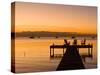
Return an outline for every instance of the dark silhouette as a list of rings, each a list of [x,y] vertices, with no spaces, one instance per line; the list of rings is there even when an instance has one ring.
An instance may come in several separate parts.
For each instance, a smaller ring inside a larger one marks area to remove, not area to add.
[[[65,46],[66,45],[70,45],[70,41],[67,41],[67,39],[64,39]]]
[[[11,32],[11,39],[15,39],[15,33],[13,32]]]
[[[32,31],[34,32],[29,31],[23,32],[25,31],[21,32],[15,32],[17,38],[18,37],[27,37],[31,36],[38,37],[36,36],[45,37],[53,37],[57,38],[62,37],[72,37],[70,38],[75,39],[77,37],[97,37],[97,34],[82,34],[74,32],[56,32],[42,31]]]
[[[56,70],[58,71],[61,70],[68,70],[81,69],[85,69],[85,68],[80,55],[79,56],[79,52],[78,52],[76,47],[74,46],[70,47],[68,47],[61,61]]]
[[[81,44],[84,45],[86,44],[86,39],[85,39],[81,41]]]
[[[70,37],[73,39],[76,37],[74,36]]]
[[[77,39],[74,39],[73,44],[73,45],[77,45]]]
[[[36,38],[34,36],[30,36],[32,37],[28,37],[31,38]]]
[[[85,45],[78,45],[77,43],[77,39],[74,39],[73,44],[74,45],[70,45],[70,41],[69,43],[66,39],[64,39],[64,43],[66,44],[62,45],[54,45],[54,42],[53,45],[50,46],[50,58],[54,58],[52,59],[57,58],[62,57],[60,56],[62,55],[58,55],[54,53],[54,48],[58,49],[56,48],[61,49],[59,48],[63,49],[63,55],[62,56],[63,56],[61,61],[56,70],[68,70],[81,69],[85,69],[82,59],[83,56],[84,59],[83,60],[85,61],[85,57],[92,57],[92,51],[93,45],[92,44],[90,45],[91,44]],[[86,55],[80,56],[79,52],[79,48],[88,48],[88,55]],[[83,41],[86,42],[86,40]],[[65,48],[66,50],[67,51],[64,50]]]

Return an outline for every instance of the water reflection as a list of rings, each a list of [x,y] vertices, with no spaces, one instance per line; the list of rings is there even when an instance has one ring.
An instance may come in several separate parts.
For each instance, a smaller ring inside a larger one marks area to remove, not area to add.
[[[83,62],[87,63],[85,62],[87,62],[86,59],[88,58],[92,60],[93,60],[93,55],[92,54],[88,55],[90,54],[81,54],[81,55]],[[60,60],[63,56],[63,54],[55,54],[54,57],[50,57],[50,60]]]
[[[55,71],[57,67],[60,62],[63,55],[61,54],[63,54],[62,49],[55,49],[55,51],[56,53],[54,58],[50,58],[49,50],[50,50],[49,46],[53,44],[51,43],[54,43],[58,45],[60,44],[64,44],[64,42],[62,38],[60,39],[61,38],[57,39],[55,39],[51,38],[53,39],[47,38],[36,39],[22,38],[16,38],[15,41],[15,54],[16,52],[15,56],[16,72],[25,72],[30,70],[31,71],[36,71],[34,72],[41,71]],[[87,44],[91,42],[92,44],[93,42],[93,48],[92,61],[90,57],[91,56],[85,55],[87,56],[82,56],[82,54],[84,55],[85,53],[86,55],[88,50],[80,49],[80,51],[79,52],[83,60],[84,64],[86,64],[86,66],[84,67],[88,68],[92,68],[96,67],[93,65],[97,65],[97,43],[96,41],[98,40],[87,40]],[[71,42],[69,43],[72,44],[72,40],[71,39],[67,40]],[[80,44],[80,40],[78,40],[78,44]],[[85,63],[84,61],[85,58]],[[91,66],[92,65],[94,66]]]

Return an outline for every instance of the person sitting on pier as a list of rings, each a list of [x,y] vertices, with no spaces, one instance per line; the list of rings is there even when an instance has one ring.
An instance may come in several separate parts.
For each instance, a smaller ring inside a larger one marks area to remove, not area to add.
[[[73,44],[73,45],[77,45],[77,39],[74,39]]]
[[[69,42],[65,39],[64,38],[65,45],[70,45],[70,42]]]
[[[81,45],[85,45],[86,43],[86,39],[85,39],[81,41]]]

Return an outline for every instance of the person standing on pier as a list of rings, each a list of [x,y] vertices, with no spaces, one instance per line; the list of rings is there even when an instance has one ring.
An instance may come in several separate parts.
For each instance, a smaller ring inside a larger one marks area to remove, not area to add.
[[[77,45],[77,39],[74,39],[73,44],[73,45]]]
[[[81,41],[81,44],[84,45],[86,44],[86,39],[85,39]]]
[[[65,38],[64,41],[66,45],[70,45],[70,41],[67,41]]]

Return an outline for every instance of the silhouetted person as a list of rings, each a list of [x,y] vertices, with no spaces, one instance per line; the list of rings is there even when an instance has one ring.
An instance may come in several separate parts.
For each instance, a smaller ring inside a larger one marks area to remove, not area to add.
[[[77,45],[77,39],[74,39],[73,44],[73,45]]]
[[[64,40],[65,44],[67,44],[67,40],[65,38]]]
[[[70,42],[65,39],[64,40],[64,41],[66,45],[70,45]]]
[[[68,41],[68,45],[70,45],[70,41]]]
[[[81,41],[81,44],[84,45],[86,44],[86,39],[85,39]]]

